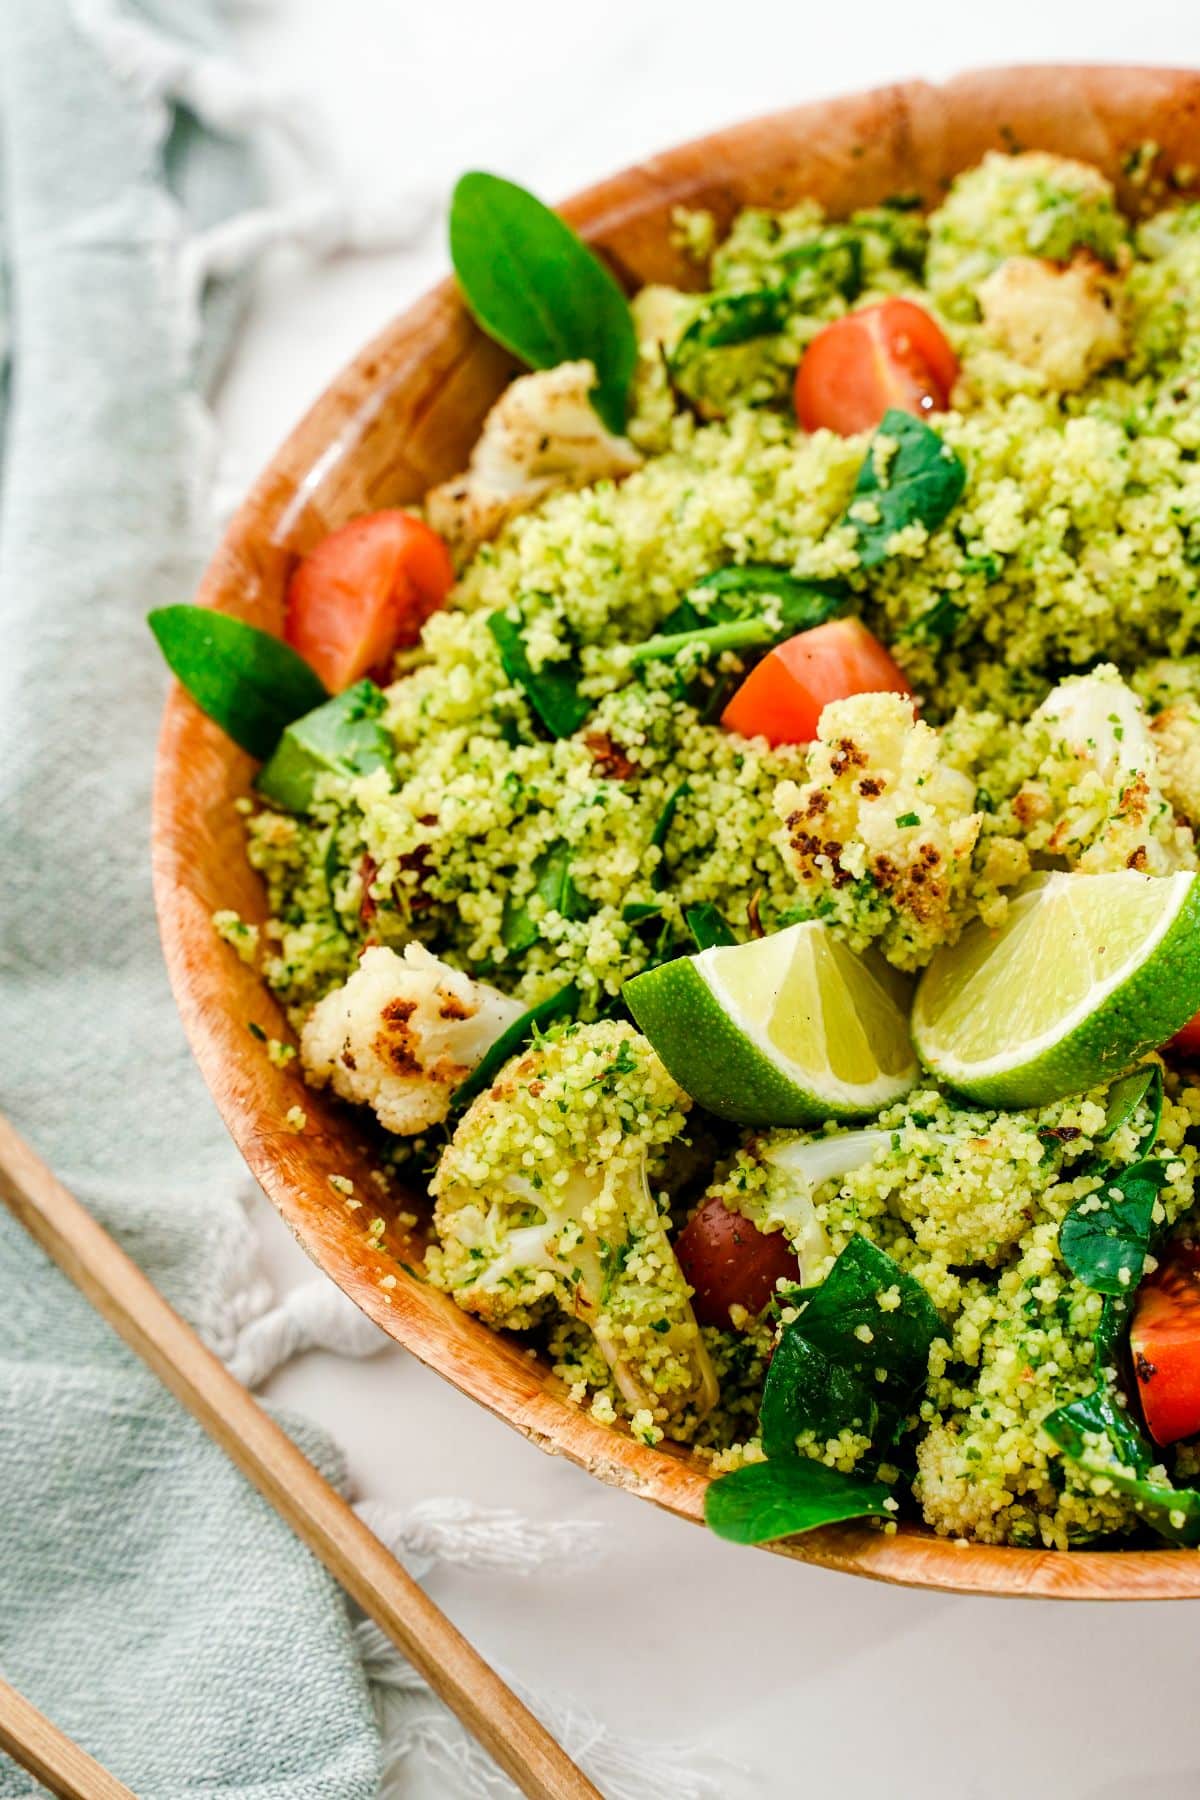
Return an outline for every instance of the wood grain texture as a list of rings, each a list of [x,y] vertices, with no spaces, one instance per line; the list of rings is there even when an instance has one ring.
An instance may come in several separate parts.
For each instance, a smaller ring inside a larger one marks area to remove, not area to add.
[[[29,1773],[48,1791],[64,1800],[137,1800],[133,1793],[62,1732],[9,1684],[0,1679],[0,1748]]]
[[[536,1443],[693,1521],[701,1519],[706,1476],[701,1463],[675,1448],[649,1448],[571,1408],[551,1374],[407,1273],[385,1291],[380,1279],[397,1273],[394,1256],[419,1269],[421,1240],[397,1225],[392,1205],[383,1248],[367,1243],[364,1223],[374,1205],[349,1213],[327,1186],[330,1173],[347,1174],[362,1188],[371,1168],[371,1141],[347,1111],[271,1065],[246,1029],[250,1018],[272,1035],[289,1035],[276,1003],[210,928],[212,910],[232,906],[249,919],[263,918],[263,896],[244,860],[233,800],[246,790],[251,764],[176,689],[167,704],[160,744],[154,820],[155,886],[165,953],[185,1028],[222,1113],[257,1177],[312,1258],[393,1337]],[[744,204],[782,206],[811,194],[836,214],[908,189],[935,203],[952,177],[990,149],[1037,148],[1091,159],[1117,181],[1128,205],[1145,199],[1124,185],[1123,161],[1150,137],[1160,146],[1163,172],[1200,166],[1200,73],[1157,69],[1063,66],[974,72],[939,87],[915,83],[804,106],[725,130],[657,156],[578,196],[561,209],[632,287],[649,280],[695,285],[696,273],[670,241],[671,212],[679,204],[710,207],[724,223]],[[463,466],[484,414],[515,365],[476,330],[448,282],[397,319],[334,382],[280,450],[238,514],[201,587],[201,602],[278,629],[287,572],[320,535],[359,511],[413,500]],[[907,1526],[892,1538],[863,1528],[840,1527],[809,1534],[778,1553],[882,1580],[969,1592],[1068,1598],[1200,1596],[1200,1557],[1176,1551],[1054,1553],[956,1544]],[[282,1124],[290,1105],[308,1113],[308,1131],[295,1137]]]
[[[367,1614],[374,1620],[530,1800],[602,1800],[593,1785],[286,1434],[159,1294],[148,1279],[0,1115],[0,1198],[60,1268],[191,1413]],[[75,1749],[66,1739],[57,1747],[48,1722],[14,1715],[15,1696],[0,1687],[0,1747],[7,1715],[18,1732],[25,1725],[25,1751]],[[126,1788],[84,1784],[55,1790],[83,1800],[118,1800]]]

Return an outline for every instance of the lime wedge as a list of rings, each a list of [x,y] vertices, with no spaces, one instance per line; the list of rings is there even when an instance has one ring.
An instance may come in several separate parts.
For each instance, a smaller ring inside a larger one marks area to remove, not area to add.
[[[904,1012],[896,997],[896,979],[883,963],[854,955],[823,923],[805,922],[743,945],[714,947],[645,972],[625,984],[622,992],[634,1018],[682,1088],[713,1114],[745,1124],[804,1126],[827,1119],[869,1116],[906,1092],[918,1075]]]
[[[970,925],[956,945],[936,953],[919,983],[912,1018],[913,1041],[923,1062],[939,1078],[974,1101],[1005,1106],[1036,1106],[1114,1078],[1165,1042],[1200,1009],[1200,881],[1187,871],[1160,878],[1124,870],[1100,875],[1056,874],[1037,876],[1015,897],[1002,930],[992,933],[978,920]]]

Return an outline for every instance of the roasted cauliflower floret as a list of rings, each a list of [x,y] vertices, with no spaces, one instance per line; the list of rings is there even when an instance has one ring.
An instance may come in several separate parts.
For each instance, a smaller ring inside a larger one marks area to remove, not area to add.
[[[316,1004],[301,1032],[301,1060],[312,1085],[329,1085],[345,1099],[371,1106],[385,1129],[403,1135],[416,1134],[447,1118],[451,1094],[506,1028],[524,1011],[521,1004],[441,962],[421,945],[410,942],[402,956],[385,947],[368,947],[351,977]]]
[[[1064,266],[1033,257],[1010,257],[980,284],[977,293],[987,338],[1055,392],[1071,392],[1083,387],[1093,374],[1124,354],[1124,335],[1112,276],[1094,256],[1080,255]]]
[[[495,1325],[525,1330],[558,1314],[576,1317],[590,1328],[630,1415],[648,1412],[677,1436],[710,1410],[717,1398],[717,1385],[650,1180],[684,1129],[689,1102],[646,1041],[627,1024],[606,1022],[562,1029],[510,1064],[461,1120],[431,1182],[439,1244],[429,1252],[428,1277],[466,1309]]]
[[[1194,828],[1200,824],[1200,704],[1184,701],[1163,710],[1151,722],[1150,729],[1158,761],[1159,774],[1164,794],[1177,813]]]
[[[889,961],[901,969],[920,968],[938,946],[955,940],[970,917],[999,901],[998,887],[1019,880],[1029,865],[1011,843],[980,843],[984,816],[974,809],[975,783],[942,756],[938,732],[915,718],[911,701],[892,693],[872,693],[829,704],[820,717],[817,739],[808,750],[807,782],[784,781],[776,790],[775,809],[785,825],[778,842],[815,914],[829,919],[859,951],[875,940]]]
[[[426,502],[427,521],[445,538],[460,565],[467,561],[481,543],[494,536],[510,518],[529,509],[554,490],[627,475],[639,466],[642,458],[628,439],[610,434],[588,399],[597,377],[592,363],[580,360],[523,376],[512,382],[488,414],[466,472],[429,492]]]
[[[1069,677],[1058,685],[1032,717],[1024,733],[1033,772],[1010,799],[1005,813],[1034,858],[1059,859],[1084,872],[1097,873],[1129,868],[1156,875],[1198,866],[1191,830],[1179,821],[1164,788],[1159,749],[1140,702],[1113,665],[1103,665],[1086,676]]]
[[[939,308],[953,318],[970,320],[978,316],[977,289],[997,267],[1011,257],[1036,258],[1065,264],[1079,251],[1089,252],[1110,267],[1124,256],[1129,231],[1116,205],[1113,187],[1095,167],[1040,151],[1010,155],[992,152],[955,180],[943,205],[931,215],[926,275],[928,288]]]

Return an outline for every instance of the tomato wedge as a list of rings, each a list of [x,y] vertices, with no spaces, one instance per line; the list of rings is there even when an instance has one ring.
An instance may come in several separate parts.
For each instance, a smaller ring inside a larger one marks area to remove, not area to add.
[[[1186,1058],[1200,1058],[1200,1014],[1197,1014],[1171,1039],[1166,1047],[1168,1053],[1174,1053]]]
[[[722,713],[722,725],[747,737],[762,736],[772,745],[808,743],[816,737],[818,721],[826,703],[861,693],[887,691],[909,696],[913,692],[901,670],[881,643],[855,618],[829,620],[782,643],[761,660],[740,686]]]
[[[1200,1245],[1187,1239],[1169,1245],[1158,1268],[1138,1289],[1130,1338],[1133,1366],[1147,1427],[1156,1444],[1166,1445],[1200,1433]]]
[[[891,298],[848,314],[825,327],[808,343],[795,378],[795,408],[800,424],[810,432],[824,426],[846,437],[876,427],[890,407],[921,415],[946,410],[960,369],[955,353],[937,323],[926,310],[907,299]]]
[[[285,637],[335,694],[372,671],[384,671],[396,648],[417,642],[424,619],[443,604],[455,577],[450,554],[442,539],[426,525],[404,510],[389,509],[354,519],[322,540],[294,571],[286,595]]]
[[[699,1323],[728,1328],[731,1324],[729,1308],[736,1303],[755,1315],[768,1303],[780,1278],[799,1283],[800,1267],[782,1232],[763,1233],[739,1214],[728,1209],[719,1197],[713,1197],[700,1208],[675,1240],[676,1254],[687,1282],[695,1289],[692,1306]]]

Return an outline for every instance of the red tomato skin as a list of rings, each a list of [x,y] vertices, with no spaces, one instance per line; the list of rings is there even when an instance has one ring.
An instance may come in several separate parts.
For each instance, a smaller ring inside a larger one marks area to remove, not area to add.
[[[816,738],[818,721],[826,703],[862,693],[886,691],[911,696],[911,686],[889,653],[857,618],[835,619],[801,633],[778,646],[758,663],[735,693],[722,714],[722,725],[747,737],[763,736],[771,746],[808,743]]]
[[[676,1238],[675,1251],[685,1278],[695,1291],[692,1304],[698,1323],[730,1328],[729,1307],[737,1303],[753,1314],[760,1313],[772,1296],[779,1278],[799,1283],[800,1267],[782,1232],[763,1233],[737,1213],[728,1209],[719,1197],[712,1198],[701,1207]]]
[[[401,509],[388,509],[354,519],[322,540],[296,568],[288,585],[285,609],[285,637],[335,694],[374,670],[384,670],[396,649],[417,642],[424,619],[443,604],[455,577],[451,557],[442,539],[421,521]]]
[[[807,432],[824,427],[846,436],[876,428],[890,407],[920,416],[946,410],[960,369],[954,352],[935,320],[925,309],[906,299],[892,298],[854,311],[824,327],[809,343],[797,370],[794,395],[797,418]]]
[[[1164,1446],[1200,1433],[1200,1244],[1185,1239],[1169,1245],[1159,1266],[1138,1290],[1130,1336],[1130,1344],[1134,1373],[1148,1430],[1156,1445]]]
[[[1200,1013],[1193,1018],[1172,1038],[1167,1046],[1167,1050],[1185,1058],[1200,1058]]]

